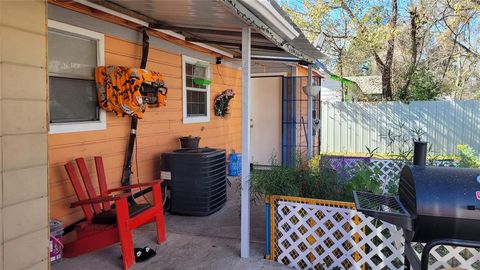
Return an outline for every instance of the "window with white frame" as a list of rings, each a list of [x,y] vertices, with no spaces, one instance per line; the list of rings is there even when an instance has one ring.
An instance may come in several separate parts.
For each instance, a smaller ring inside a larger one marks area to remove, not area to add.
[[[98,104],[95,81],[95,69],[97,66],[104,65],[104,35],[100,33],[50,20],[48,22],[48,58],[50,125],[50,133],[60,133],[97,130],[106,129],[106,120],[105,111],[100,109]]]
[[[205,77],[209,78],[210,72],[210,64],[207,62],[185,56],[182,57],[183,66],[182,70],[183,74],[183,123],[191,123],[210,122],[210,85],[198,84],[194,74],[201,74]]]

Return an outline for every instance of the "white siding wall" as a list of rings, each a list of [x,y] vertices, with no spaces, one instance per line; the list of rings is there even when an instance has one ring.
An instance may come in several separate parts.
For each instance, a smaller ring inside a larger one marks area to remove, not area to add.
[[[33,269],[49,269],[48,195],[47,168],[47,80],[46,65],[47,59],[46,22],[47,4],[45,0],[4,1],[0,0],[0,164],[0,270]]]
[[[468,144],[478,152],[480,148],[480,101],[476,100],[468,101],[418,101],[407,104],[399,102],[365,103],[322,103],[322,152],[363,153],[367,152],[365,147],[374,148],[379,147],[377,152],[382,153],[389,152],[386,135],[390,129],[396,129],[399,123],[403,123],[410,129],[420,128],[427,133],[421,138],[431,143],[435,154],[451,155],[456,153],[457,144]]]

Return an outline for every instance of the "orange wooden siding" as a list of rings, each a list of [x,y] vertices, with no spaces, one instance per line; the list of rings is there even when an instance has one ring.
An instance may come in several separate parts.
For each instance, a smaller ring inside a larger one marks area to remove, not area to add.
[[[209,123],[187,124],[182,124],[182,55],[166,52],[158,49],[150,48],[147,69],[161,72],[169,89],[166,107],[154,108],[149,108],[143,119],[139,120],[137,137],[138,159],[134,153],[132,182],[137,182],[136,171],[137,165],[140,182],[149,181],[160,177],[160,153],[180,148],[178,137],[188,135],[201,136],[200,145],[230,150],[234,149],[240,153],[241,141],[241,70],[223,65],[211,64],[212,79],[211,90],[211,119]],[[93,157],[98,154],[104,158],[105,167],[109,188],[119,186],[123,168],[124,157],[128,141],[130,122],[130,117],[116,117],[111,113],[107,113],[107,129],[100,131],[54,134],[48,135],[50,211],[50,218],[61,219],[66,227],[84,216],[80,208],[69,209],[70,202],[76,201],[76,197],[64,169],[63,164],[77,157],[85,157],[94,182],[96,182]],[[141,46],[110,36],[105,36],[105,61],[107,65],[117,65],[139,67],[141,58]],[[231,102],[231,114],[225,119],[216,117],[213,112],[213,100],[215,96],[228,88],[234,89],[236,96]]]

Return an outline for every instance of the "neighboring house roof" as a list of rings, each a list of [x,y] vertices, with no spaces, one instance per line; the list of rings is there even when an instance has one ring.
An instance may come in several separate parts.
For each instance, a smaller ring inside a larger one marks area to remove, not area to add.
[[[380,95],[383,93],[382,89],[382,85],[381,76],[351,76],[349,77],[344,77],[347,79],[352,81],[356,83],[362,92],[363,94],[370,95]]]

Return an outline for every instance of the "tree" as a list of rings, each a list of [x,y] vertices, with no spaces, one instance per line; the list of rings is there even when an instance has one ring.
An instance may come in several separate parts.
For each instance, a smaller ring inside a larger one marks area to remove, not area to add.
[[[312,41],[320,34],[325,35],[325,43],[322,50],[333,59],[327,65],[342,76],[381,75],[384,99],[398,98],[403,95],[411,97],[416,96],[407,92],[412,90],[411,85],[418,74],[427,72],[440,86],[441,94],[461,99],[477,97],[480,87],[480,34],[480,6],[476,0],[305,0],[283,0],[285,9]]]
[[[330,67],[336,70],[340,76],[344,76],[344,70],[345,64],[344,62],[348,47],[348,37],[353,34],[353,23],[345,13],[338,9],[336,13],[336,18],[329,17],[327,12],[330,12],[330,7],[320,2],[310,1],[304,1],[301,3],[302,7],[284,5],[284,7],[297,24],[306,34],[308,38],[312,41],[319,38],[324,40],[323,45],[320,49],[326,53],[328,57],[325,62]],[[344,87],[342,82],[342,92]]]
[[[395,30],[397,26],[398,16],[398,4],[397,0],[391,0],[389,13],[385,8],[385,3],[379,3],[373,6],[370,1],[322,0],[304,0],[302,9],[287,8],[287,10],[292,16],[295,21],[312,37],[312,33],[323,33],[328,39],[328,46],[335,49],[333,54],[337,59],[337,63],[340,63],[340,70],[343,71],[343,61],[345,46],[352,44],[365,49],[374,60],[378,69],[382,76],[382,85],[384,97],[389,100],[393,99],[392,78],[393,57],[395,48]],[[380,56],[382,49],[386,49],[384,57]]]
[[[419,32],[421,28],[426,22],[426,14],[425,10],[419,7],[415,6],[410,6],[409,11],[408,9],[410,24],[410,60],[407,70],[405,74],[404,83],[400,90],[400,96],[404,95],[408,96],[408,89],[412,80],[413,75],[414,75],[418,65],[419,61],[419,44],[423,44],[422,41],[424,41],[424,35],[420,37]]]
[[[433,100],[439,97],[441,90],[441,85],[439,82],[427,68],[421,67],[413,73],[409,80],[408,88],[402,89],[399,93],[398,99],[403,101],[420,100]]]

